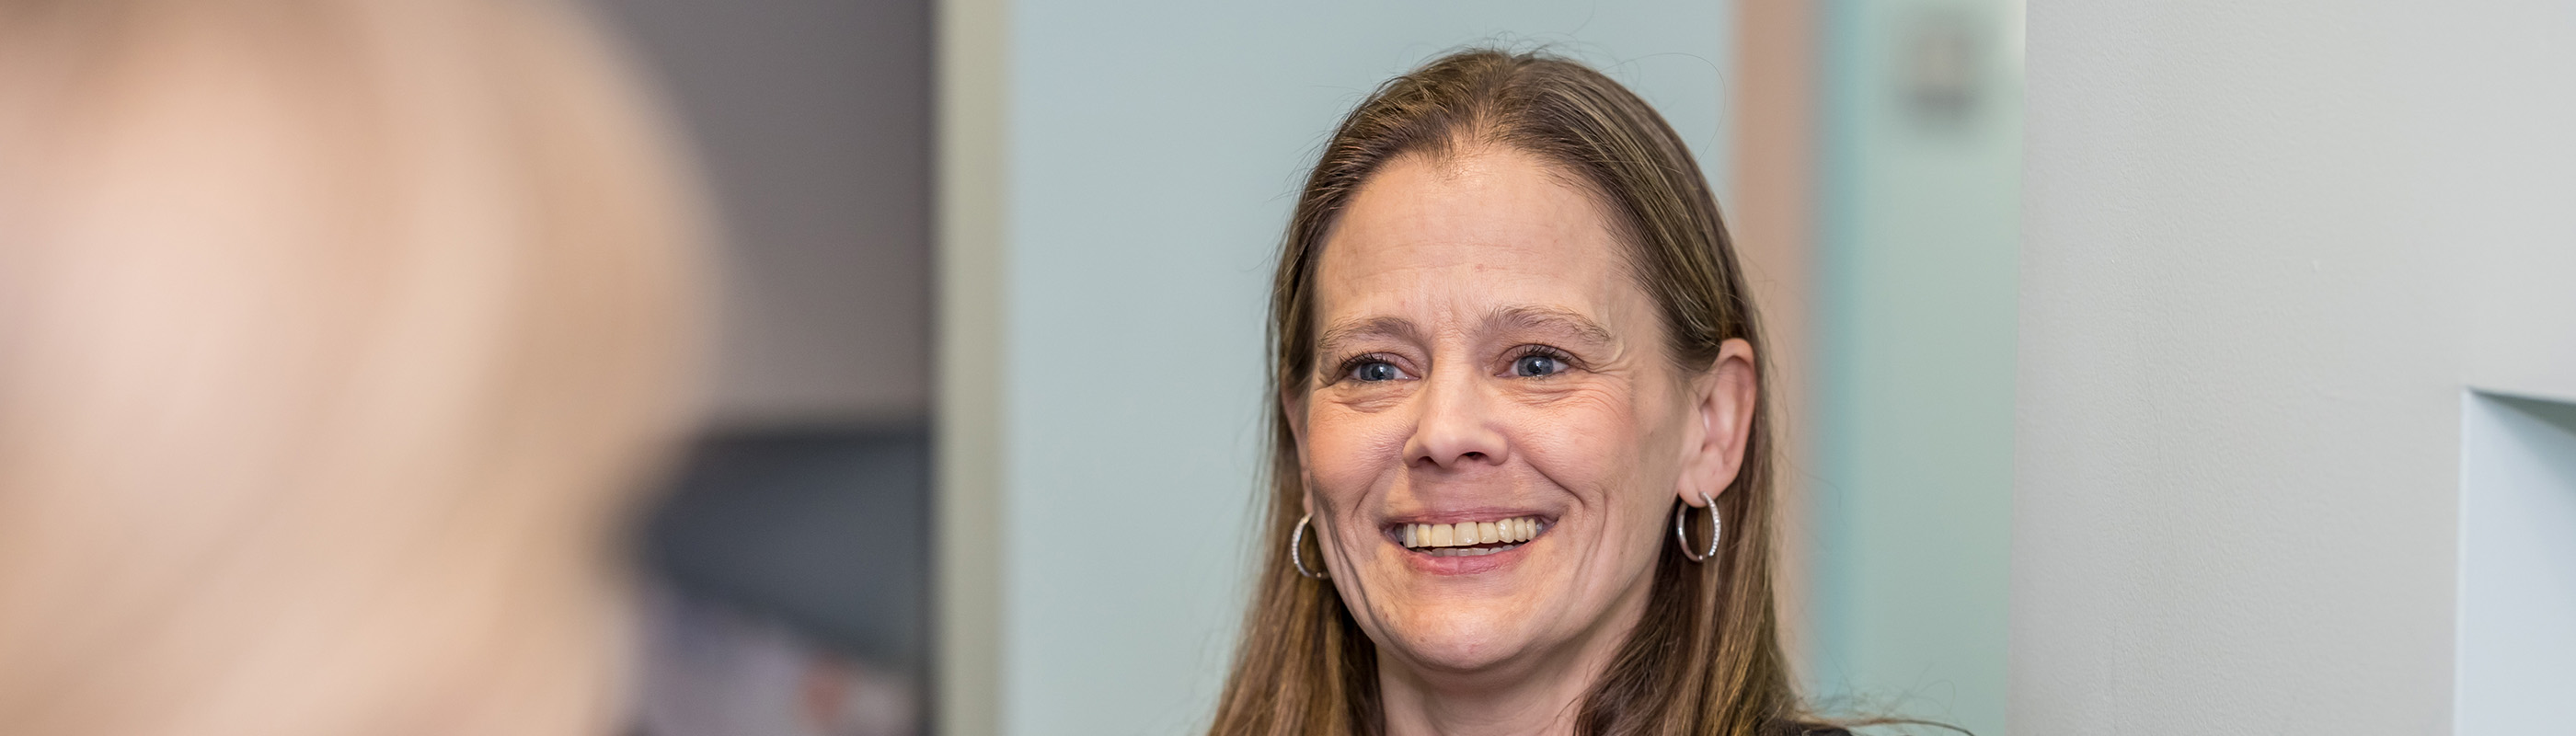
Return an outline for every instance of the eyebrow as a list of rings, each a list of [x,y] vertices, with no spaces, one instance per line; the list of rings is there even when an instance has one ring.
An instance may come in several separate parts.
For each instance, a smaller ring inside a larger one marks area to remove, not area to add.
[[[1554,307],[1522,305],[1499,308],[1488,314],[1484,321],[1488,330],[1544,331],[1562,333],[1600,345],[1611,345],[1617,342],[1614,334],[1597,322],[1575,311]]]
[[[1419,335],[1414,325],[1406,319],[1392,316],[1383,316],[1367,319],[1347,319],[1335,322],[1322,332],[1316,344],[1318,354],[1329,354],[1335,352],[1337,347],[1344,343],[1369,338],[1417,339]]]
[[[1612,345],[1617,343],[1615,334],[1594,320],[1578,312],[1562,308],[1531,305],[1515,305],[1495,309],[1484,318],[1482,326],[1486,331],[1551,332],[1565,335],[1599,345]],[[1395,316],[1338,320],[1323,330],[1315,345],[1318,354],[1331,354],[1344,343],[1373,338],[1389,338],[1419,342],[1421,334],[1411,321]]]

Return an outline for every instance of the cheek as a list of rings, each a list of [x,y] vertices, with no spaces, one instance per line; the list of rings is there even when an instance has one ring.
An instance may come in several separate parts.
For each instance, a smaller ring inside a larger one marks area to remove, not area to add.
[[[1356,498],[1379,480],[1400,469],[1404,444],[1408,437],[1405,426],[1391,417],[1326,408],[1310,415],[1306,439],[1305,468],[1314,491],[1326,501],[1344,503]]]
[[[1675,448],[1676,436],[1660,417],[1638,417],[1639,408],[1623,402],[1601,402],[1583,411],[1562,411],[1534,417],[1518,432],[1523,456],[1538,472],[1570,493],[1585,519],[1573,529],[1580,541],[1579,566],[1586,571],[1577,589],[1589,592],[1572,597],[1588,600],[1608,600],[1594,595],[1612,596],[1650,567],[1665,536],[1680,466]]]
[[[1602,391],[1589,395],[1571,396],[1527,409],[1515,420],[1512,440],[1517,450],[1540,472],[1568,489],[1625,493],[1666,464],[1664,454],[1648,450],[1654,438],[1641,421],[1629,397],[1613,391]]]

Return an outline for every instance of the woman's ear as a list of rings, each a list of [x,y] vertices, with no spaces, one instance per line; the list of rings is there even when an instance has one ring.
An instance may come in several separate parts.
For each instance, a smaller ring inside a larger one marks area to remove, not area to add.
[[[1749,341],[1731,338],[1723,343],[1718,356],[1705,372],[1689,380],[1692,417],[1684,430],[1682,469],[1675,488],[1678,497],[1688,505],[1699,506],[1721,494],[1736,478],[1743,465],[1759,392],[1757,363]]]

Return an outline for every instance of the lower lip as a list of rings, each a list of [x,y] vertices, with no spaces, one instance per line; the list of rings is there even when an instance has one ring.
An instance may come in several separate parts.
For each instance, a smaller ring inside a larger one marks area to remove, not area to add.
[[[1408,564],[1417,571],[1437,575],[1471,575],[1494,571],[1516,564],[1539,539],[1532,539],[1505,551],[1475,556],[1436,556],[1417,550],[1397,545]]]

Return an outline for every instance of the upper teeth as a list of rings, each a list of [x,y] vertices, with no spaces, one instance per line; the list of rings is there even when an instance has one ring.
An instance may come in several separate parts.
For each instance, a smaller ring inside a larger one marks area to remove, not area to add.
[[[1406,524],[1401,531],[1402,543],[1409,548],[1428,548],[1523,542],[1532,539],[1540,529],[1537,517],[1518,517],[1496,521],[1462,522],[1451,524]]]

